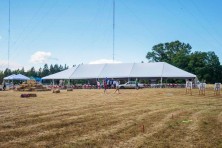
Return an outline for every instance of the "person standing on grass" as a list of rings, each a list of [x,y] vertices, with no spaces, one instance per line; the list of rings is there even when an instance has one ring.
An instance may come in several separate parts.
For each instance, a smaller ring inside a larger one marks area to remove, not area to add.
[[[136,86],[137,91],[139,89],[138,82],[137,78],[135,82]]]
[[[6,84],[3,80],[3,89],[5,92],[6,88]]]
[[[103,81],[104,93],[106,93],[107,85],[107,84],[106,80]]]
[[[108,78],[106,82],[107,85],[107,89],[110,89],[110,80]]]
[[[120,83],[118,79],[116,82],[115,80],[115,85],[116,89],[114,93],[116,93],[118,91],[119,94],[119,85]]]
[[[101,82],[97,81],[97,88],[100,89],[100,83]]]

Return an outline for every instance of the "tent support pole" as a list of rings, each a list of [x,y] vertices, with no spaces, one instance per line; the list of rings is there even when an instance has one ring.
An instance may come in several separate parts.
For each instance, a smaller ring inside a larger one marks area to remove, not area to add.
[[[53,80],[53,88],[54,86],[54,78]]]
[[[161,76],[161,89],[162,87],[162,80],[163,80]]]
[[[70,78],[68,81],[68,87],[70,87]]]

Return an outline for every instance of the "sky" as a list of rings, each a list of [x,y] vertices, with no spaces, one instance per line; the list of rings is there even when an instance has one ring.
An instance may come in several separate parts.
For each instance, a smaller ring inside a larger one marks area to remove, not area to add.
[[[113,0],[11,0],[10,21],[10,39],[9,68],[15,69],[24,67],[26,70],[34,66],[37,69],[45,64],[59,64],[71,66],[80,64],[112,62],[113,54]],[[197,51],[214,51],[218,56],[222,63],[222,28],[222,17],[221,0],[126,0],[115,0],[115,63],[138,63],[142,61],[147,62],[146,55],[152,48],[156,44],[178,40],[185,43],[189,43],[192,47],[192,52]],[[8,35],[9,23],[9,0],[0,0],[0,70],[4,70],[7,66],[8,60],[8,43],[9,39]]]

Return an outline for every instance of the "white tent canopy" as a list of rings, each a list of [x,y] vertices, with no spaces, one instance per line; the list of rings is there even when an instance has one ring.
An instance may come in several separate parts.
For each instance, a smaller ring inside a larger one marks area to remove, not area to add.
[[[98,77],[99,78],[107,78],[105,77],[110,78],[129,78],[130,76],[130,74],[134,64],[130,63],[132,64],[127,63],[124,63],[120,64],[106,64]]]
[[[12,74],[14,75],[11,75],[7,77],[4,78],[4,80],[22,80],[23,81],[30,80],[30,78],[28,78],[28,77],[21,74],[16,74],[18,75]]]
[[[75,72],[76,68],[77,67],[73,67],[68,69],[67,69],[63,71],[62,71],[51,75],[41,78],[46,80],[47,79],[56,79],[54,80],[59,79],[70,79],[71,75]]]
[[[196,75],[190,73],[176,67],[164,62],[158,62],[154,63],[129,63],[107,64],[82,64],[77,67],[73,67],[71,68],[58,73],[47,76],[42,78],[43,79],[85,79],[108,78],[196,78]]]
[[[70,76],[70,79],[87,79],[98,78],[98,77],[103,70],[106,65],[107,64],[83,64],[78,66],[73,74],[73,75]]]
[[[12,77],[16,75],[14,74],[11,75],[3,78],[3,80],[12,80],[14,78]]]

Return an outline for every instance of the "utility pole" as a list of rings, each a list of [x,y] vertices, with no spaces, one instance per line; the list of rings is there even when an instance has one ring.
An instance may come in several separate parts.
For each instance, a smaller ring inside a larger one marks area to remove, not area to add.
[[[9,22],[8,26],[9,24],[8,33],[8,63],[7,67],[9,70],[9,66],[10,52],[10,18],[11,20],[10,15],[10,0],[9,1]]]
[[[115,0],[113,0],[113,63],[115,59]]]

